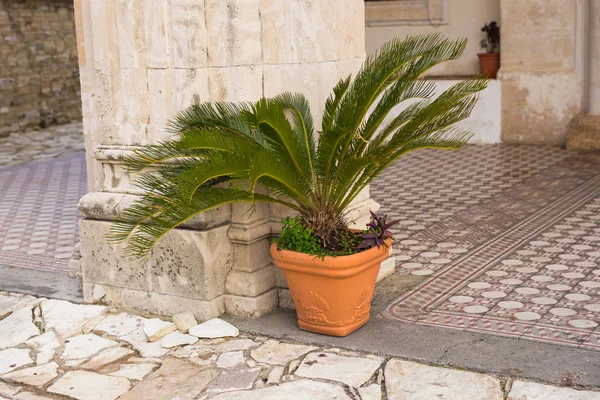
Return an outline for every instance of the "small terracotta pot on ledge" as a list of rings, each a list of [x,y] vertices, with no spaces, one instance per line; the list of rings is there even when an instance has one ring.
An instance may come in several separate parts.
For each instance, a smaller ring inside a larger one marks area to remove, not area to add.
[[[279,250],[276,243],[272,244],[270,251],[276,265],[283,270],[297,313],[299,328],[307,331],[334,336],[346,336],[366,324],[370,316],[371,301],[381,262],[389,256],[392,240],[387,238],[385,246],[375,247],[352,255],[333,257],[327,256],[323,258],[317,256],[286,250]]]
[[[500,53],[480,53],[478,54],[480,66],[480,70],[482,74],[486,74],[491,79],[497,79],[497,73],[499,69],[500,65]]]

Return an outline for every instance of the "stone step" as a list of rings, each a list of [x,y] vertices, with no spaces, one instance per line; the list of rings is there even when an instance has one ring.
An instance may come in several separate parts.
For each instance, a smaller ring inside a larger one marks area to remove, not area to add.
[[[572,122],[569,134],[567,140],[567,149],[570,151],[593,152],[600,152],[600,116],[592,115],[579,116]]]

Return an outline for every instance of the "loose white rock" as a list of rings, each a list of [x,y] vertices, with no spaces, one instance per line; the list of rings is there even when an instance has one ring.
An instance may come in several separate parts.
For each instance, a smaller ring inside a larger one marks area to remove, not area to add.
[[[168,349],[179,346],[184,345],[190,345],[195,343],[199,340],[197,337],[182,333],[178,331],[175,331],[168,334],[161,339],[160,338],[160,343],[162,347]]]
[[[173,323],[176,325],[177,329],[183,333],[188,333],[189,329],[197,325],[198,324],[192,312],[186,312],[182,313],[173,316]]]
[[[0,349],[13,347],[25,342],[32,337],[40,334],[39,330],[33,323],[32,307],[25,307],[17,310],[7,317],[0,321]]]
[[[343,388],[332,384],[314,381],[304,380],[298,380],[296,381],[284,383],[278,386],[272,386],[250,391],[237,391],[220,394],[210,398],[213,400],[280,400],[284,399],[307,400],[350,400],[350,398],[345,392]]]
[[[424,398],[474,400],[484,399],[489,400],[502,400],[503,396],[499,382],[496,378],[476,373],[429,366],[392,358],[385,367],[385,378],[387,395],[389,400],[396,400],[405,399],[417,393]]]
[[[233,337],[237,337],[239,334],[239,330],[234,326],[225,321],[218,318],[215,318],[195,326],[189,329],[189,334],[201,338],[210,338]]]
[[[66,301],[58,300],[46,300],[41,303],[41,308],[46,330],[53,329],[63,338],[67,338],[82,333],[82,327],[89,321],[104,313],[106,309],[106,306],[72,304]]]
[[[2,378],[8,380],[33,386],[40,387],[44,386],[47,383],[58,376],[58,364],[54,362],[51,362],[46,364],[14,371],[3,375]]]
[[[508,396],[508,400],[562,400],[566,399],[579,400],[600,400],[600,392],[580,391],[569,388],[557,387],[531,382],[515,381],[513,384]]]
[[[61,345],[61,344],[54,332],[47,332],[41,335],[33,337],[24,343],[28,345],[34,349],[38,352],[36,360],[36,364],[39,365],[47,363],[53,359],[55,354],[55,349]]]
[[[267,379],[267,384],[278,384],[284,372],[284,367],[282,366],[275,366],[269,373]]]
[[[251,356],[257,361],[272,365],[285,365],[291,361],[301,357],[301,356],[317,349],[317,347],[294,344],[282,343],[275,340],[267,340],[264,344],[251,352]]]
[[[6,373],[7,373],[19,368],[34,363],[29,354],[29,350],[25,349],[7,349],[0,352],[0,375]]]
[[[128,379],[120,377],[107,376],[87,371],[73,371],[67,373],[48,388],[48,392],[65,395],[80,400],[114,400],[129,390],[131,385]]]
[[[84,359],[89,357],[108,347],[115,347],[119,345],[117,342],[103,338],[94,334],[86,334],[73,337],[66,341],[64,350],[60,357],[62,359],[69,360]]]
[[[359,388],[358,391],[362,400],[381,400],[382,395],[382,391],[380,385],[374,384],[361,388]]]
[[[177,329],[174,323],[163,321],[157,318],[153,318],[151,319],[144,319],[143,323],[144,325],[144,332],[151,343],[158,340]]]
[[[135,353],[133,351],[124,347],[111,347],[103,350],[98,354],[92,358],[87,362],[80,367],[84,369],[95,370],[113,362],[120,360]]]
[[[244,355],[242,351],[236,351],[232,352],[229,352],[221,354],[216,362],[216,366],[220,368],[231,368],[242,365],[245,365],[245,360]]]
[[[369,380],[380,366],[383,360],[380,358],[376,360],[365,358],[344,356],[321,352],[308,354],[294,374],[298,376],[310,378],[319,378],[339,381],[355,387],[360,387]]]

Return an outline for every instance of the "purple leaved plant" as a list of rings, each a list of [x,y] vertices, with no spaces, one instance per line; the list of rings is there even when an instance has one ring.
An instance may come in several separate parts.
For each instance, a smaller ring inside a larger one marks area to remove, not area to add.
[[[374,212],[370,211],[371,215],[371,222],[367,224],[367,229],[363,233],[358,235],[363,239],[358,245],[357,248],[362,250],[371,248],[375,246],[379,249],[382,245],[386,245],[385,240],[392,237],[392,233],[387,229],[400,221],[387,221],[387,214],[382,217],[378,217]]]

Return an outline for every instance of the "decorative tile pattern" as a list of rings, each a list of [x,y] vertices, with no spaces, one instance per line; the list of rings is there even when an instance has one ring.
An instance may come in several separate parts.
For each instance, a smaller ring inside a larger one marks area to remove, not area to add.
[[[465,160],[479,152],[487,155],[495,166],[494,156],[506,157],[506,174],[498,174],[493,168],[486,168],[481,158],[474,157],[471,167],[482,171],[478,183],[469,182],[463,186],[473,186],[473,193],[484,193],[497,185],[486,184],[479,187],[487,175],[495,175],[505,188],[487,199],[468,202],[461,197],[439,214],[439,218],[427,218],[415,222],[421,226],[410,233],[413,224],[406,224],[397,230],[396,253],[401,260],[398,264],[399,273],[426,276],[425,280],[416,288],[404,294],[390,305],[381,316],[419,323],[578,346],[600,347],[592,334],[600,325],[600,173],[600,162],[592,157],[571,156],[562,150],[504,146],[470,146],[461,151],[443,153],[427,150],[419,161],[435,160],[434,165],[421,164],[421,174],[410,167],[416,160],[410,159],[396,168],[395,182],[410,181],[414,173],[427,182],[427,175],[441,175],[451,183],[457,180],[438,168],[444,163],[444,170],[457,172],[466,167]],[[376,198],[379,193],[387,195],[387,188],[398,191],[400,185],[379,180],[374,186],[375,198],[393,218],[403,218],[398,204],[385,198]],[[420,213],[420,205],[414,201],[404,208]],[[514,178],[513,165],[523,170],[519,178]],[[426,195],[435,202],[437,192],[433,188]],[[445,157],[441,154],[452,154],[454,158]]]
[[[0,168],[0,264],[25,268],[50,270],[67,272],[67,265],[75,245],[79,240],[77,226],[78,218],[77,203],[86,191],[86,176],[85,159],[82,153],[49,160],[39,161],[19,166]]]

